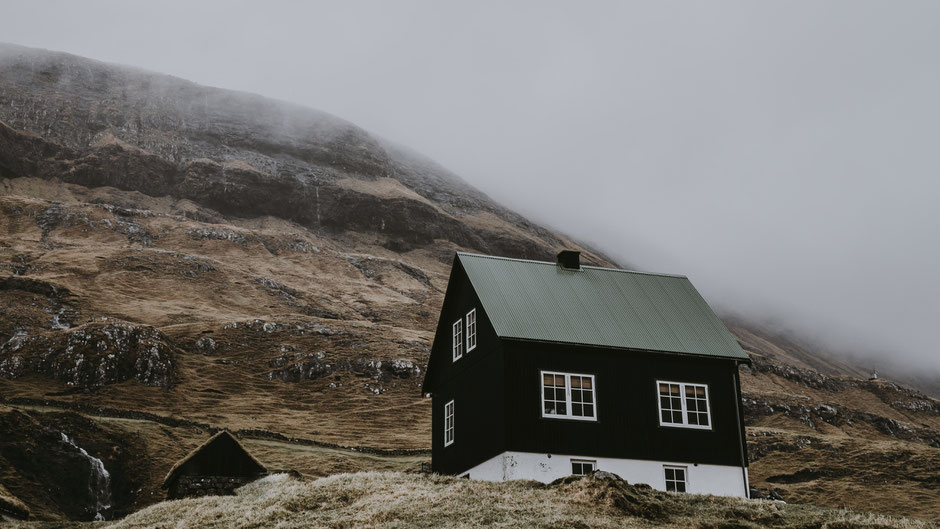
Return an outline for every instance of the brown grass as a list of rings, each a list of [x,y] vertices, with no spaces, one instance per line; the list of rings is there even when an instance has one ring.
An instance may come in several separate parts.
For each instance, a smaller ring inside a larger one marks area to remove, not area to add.
[[[215,497],[167,502],[146,509],[109,526],[115,529],[200,527],[209,528],[276,527],[287,529],[305,527],[382,527],[393,528],[444,527],[451,528],[496,527],[556,528],[567,527],[667,527],[690,528],[715,527],[835,527],[924,528],[938,526],[928,522],[848,511],[786,505],[773,502],[661,493],[648,488],[628,486],[624,482],[587,477],[546,486],[532,482],[486,483],[447,477],[394,473],[343,474],[304,483],[279,474],[241,488],[236,497]]]

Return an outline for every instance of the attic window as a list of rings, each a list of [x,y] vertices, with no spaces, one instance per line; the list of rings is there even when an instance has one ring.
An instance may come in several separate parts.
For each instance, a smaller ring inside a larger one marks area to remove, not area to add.
[[[681,466],[664,466],[665,483],[667,492],[686,492],[687,488],[687,467]]]
[[[462,357],[464,350],[463,351],[464,344],[462,335],[463,323],[463,319],[459,319],[453,323],[452,330],[453,334],[452,347],[453,361],[455,362]]]
[[[466,314],[466,353],[472,351],[477,346],[476,321],[476,314],[475,308]]]
[[[542,371],[542,416],[550,418],[561,418],[581,420],[596,420],[596,402],[594,396],[594,375],[562,373]]]
[[[660,426],[674,426],[699,429],[711,429],[710,412],[708,401],[708,385],[675,382],[657,381],[659,396],[659,404]]]

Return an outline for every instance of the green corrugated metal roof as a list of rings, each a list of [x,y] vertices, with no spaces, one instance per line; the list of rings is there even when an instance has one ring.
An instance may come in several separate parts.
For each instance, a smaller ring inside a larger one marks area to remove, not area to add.
[[[458,257],[499,337],[681,353],[748,360],[748,356],[686,277],[585,266],[580,271],[564,269],[554,263],[495,257],[458,252]]]

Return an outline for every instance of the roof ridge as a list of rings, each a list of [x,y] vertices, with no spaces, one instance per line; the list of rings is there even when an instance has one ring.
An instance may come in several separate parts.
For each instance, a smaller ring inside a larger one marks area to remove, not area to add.
[[[610,267],[605,267],[590,265],[582,265],[582,268],[588,268],[596,270],[655,276],[689,279],[686,275],[665,273],[651,272],[632,270]],[[456,255],[498,260],[511,261],[554,266],[558,266],[554,262],[529,259],[515,258],[482,254],[467,252],[457,251]]]

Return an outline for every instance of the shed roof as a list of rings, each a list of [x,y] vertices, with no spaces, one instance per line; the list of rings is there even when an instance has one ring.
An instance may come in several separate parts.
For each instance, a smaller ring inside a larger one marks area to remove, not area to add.
[[[240,457],[244,458],[249,466],[253,467],[259,473],[263,473],[267,471],[263,464],[250,454],[238,440],[230,433],[226,430],[220,430],[203,443],[194,449],[186,456],[175,464],[170,470],[164,480],[162,487],[165,489],[169,488],[171,484],[180,474],[189,462],[207,450],[211,450],[213,446],[226,445],[234,447],[239,453]]]
[[[566,269],[554,263],[497,257],[458,252],[457,256],[499,337],[618,348],[678,353],[745,360],[749,358],[729,331],[685,276],[647,273],[583,265],[580,270]]]

